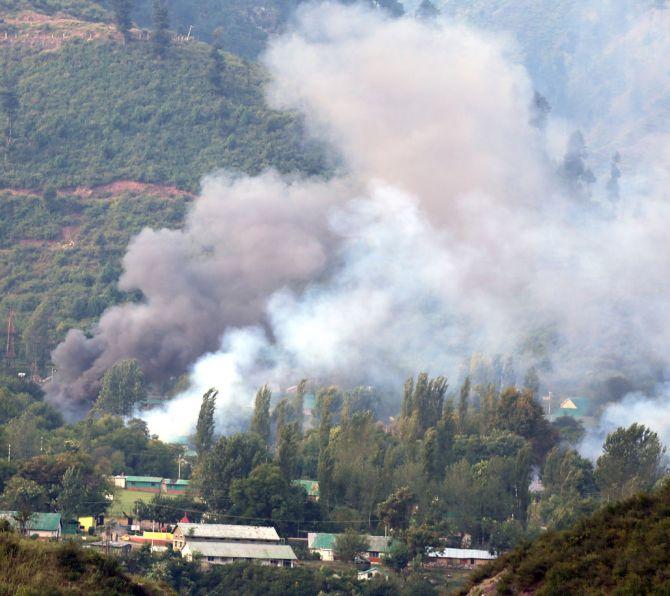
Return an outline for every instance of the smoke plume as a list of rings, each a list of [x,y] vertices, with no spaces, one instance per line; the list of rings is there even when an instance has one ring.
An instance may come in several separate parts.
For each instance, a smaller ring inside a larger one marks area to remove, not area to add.
[[[124,261],[123,289],[140,289],[145,301],[108,310],[90,339],[74,330],[53,355],[60,371],[50,395],[64,404],[85,405],[101,373],[120,357],[137,357],[150,378],[173,375],[191,366],[191,388],[148,419],[154,433],[184,434],[192,429],[201,394],[210,386],[218,387],[218,430],[231,431],[247,416],[254,389],[265,381],[280,385],[308,376],[346,384],[369,383],[392,388],[418,369],[453,376],[471,353],[512,354],[523,364],[540,364],[545,385],[580,392],[594,380],[616,371],[644,383],[661,378],[670,346],[665,303],[670,295],[670,254],[665,248],[670,208],[660,157],[670,150],[661,127],[635,127],[633,107],[612,90],[612,109],[570,119],[569,111],[550,117],[544,129],[532,125],[535,83],[524,64],[523,52],[510,35],[487,32],[448,18],[426,23],[407,18],[391,19],[358,7],[322,4],[301,9],[291,31],[274,41],[264,59],[272,77],[267,96],[274,107],[303,111],[313,134],[329,142],[341,155],[342,171],[330,180],[286,180],[271,172],[252,179],[220,174],[207,179],[182,231],[145,231],[132,242]],[[598,174],[600,154],[608,171],[613,152],[588,153],[590,134],[596,130],[601,146],[613,113],[624,114],[627,120],[609,131],[622,160],[618,199],[612,202],[605,179],[571,185],[562,167],[571,134],[579,125],[587,142],[577,157]],[[636,26],[628,22],[600,43],[611,45],[619,34],[636,50],[639,39],[625,36]],[[605,61],[601,68],[624,80],[630,71]],[[657,91],[664,82],[657,77],[650,85]]]

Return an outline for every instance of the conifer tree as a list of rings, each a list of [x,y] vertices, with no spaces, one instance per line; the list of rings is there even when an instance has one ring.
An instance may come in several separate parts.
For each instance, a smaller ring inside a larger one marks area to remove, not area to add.
[[[212,87],[212,89],[215,95],[221,95],[223,91],[223,79],[222,75],[225,65],[225,63],[217,46],[212,44],[209,57],[210,60],[207,75],[209,81]]]
[[[130,40],[130,31],[132,24],[131,14],[133,9],[134,0],[111,0],[113,10],[117,29],[123,36],[125,44]]]
[[[154,24],[153,41],[154,50],[158,58],[165,59],[170,44],[169,25],[169,20],[168,9],[165,0],[153,0],[153,26]]]

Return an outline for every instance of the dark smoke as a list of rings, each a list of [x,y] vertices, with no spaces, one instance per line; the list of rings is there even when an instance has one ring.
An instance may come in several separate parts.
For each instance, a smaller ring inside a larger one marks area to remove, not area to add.
[[[137,358],[148,381],[159,381],[183,373],[198,356],[217,348],[223,331],[229,327],[250,325],[261,320],[268,296],[281,287],[299,289],[307,281],[317,278],[326,268],[331,238],[325,215],[330,200],[323,183],[304,181],[300,183],[282,180],[272,172],[254,179],[217,177],[205,181],[202,193],[189,215],[184,230],[145,230],[132,241],[123,262],[124,270],[119,286],[125,290],[140,290],[144,298],[141,303],[116,306],[105,312],[89,338],[81,330],[71,330],[52,355],[57,371],[48,390],[50,400],[61,405],[72,415],[81,414],[96,397],[99,381],[105,370],[122,358]]]

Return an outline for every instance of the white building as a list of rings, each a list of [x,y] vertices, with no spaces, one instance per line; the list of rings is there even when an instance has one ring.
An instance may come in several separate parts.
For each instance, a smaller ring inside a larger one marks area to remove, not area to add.
[[[274,527],[260,526],[251,526],[224,524],[213,524],[179,523],[173,533],[173,548],[177,551],[182,550],[189,541],[208,542],[236,542],[255,543],[276,544],[280,543],[280,538]]]
[[[191,561],[194,556],[201,556],[203,563],[210,565],[232,563],[238,561],[254,562],[263,565],[283,567],[292,567],[297,558],[291,547],[285,544],[275,544],[232,542],[204,541],[189,540],[181,552],[183,557]]]
[[[283,543],[274,527],[219,524],[207,524],[179,523],[173,532],[173,546],[176,551],[181,551],[182,557],[191,560],[198,555],[204,564],[224,564],[239,561],[252,561],[259,564],[291,567],[297,558],[291,547]]]

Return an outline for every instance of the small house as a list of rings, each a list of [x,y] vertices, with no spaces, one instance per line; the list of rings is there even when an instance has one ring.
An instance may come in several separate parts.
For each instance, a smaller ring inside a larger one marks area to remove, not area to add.
[[[486,550],[472,549],[444,548],[446,549],[432,549],[427,552],[429,565],[439,567],[470,567],[482,565],[497,558],[497,555],[493,554]]]
[[[358,581],[367,581],[372,579],[377,576],[383,576],[386,580],[389,576],[389,571],[378,565],[374,565],[369,568],[370,569],[358,571],[357,576]]]
[[[165,478],[167,479],[163,479],[162,486],[164,493],[170,495],[181,495],[185,494],[188,488],[189,482],[188,480],[180,479],[169,479]]]
[[[308,533],[308,550],[312,553],[318,553],[323,561],[333,561],[335,558],[334,552],[336,539],[338,535],[330,533]],[[365,552],[360,553],[373,563],[379,563],[384,555],[388,552],[392,540],[391,537],[367,535],[368,547]]]
[[[163,482],[163,478],[159,477],[145,476],[125,476],[125,488],[128,490],[133,491],[155,493],[160,493]]]
[[[318,502],[319,498],[319,481],[314,480],[299,479],[301,480],[294,480],[293,483],[294,485],[303,487],[307,494],[308,499],[313,501]]]
[[[61,513],[33,513],[27,523],[25,528],[27,536],[36,537],[42,540],[60,540],[62,533]],[[0,511],[0,519],[6,519],[14,529],[19,529],[19,524],[16,518],[18,512],[12,511]]]

